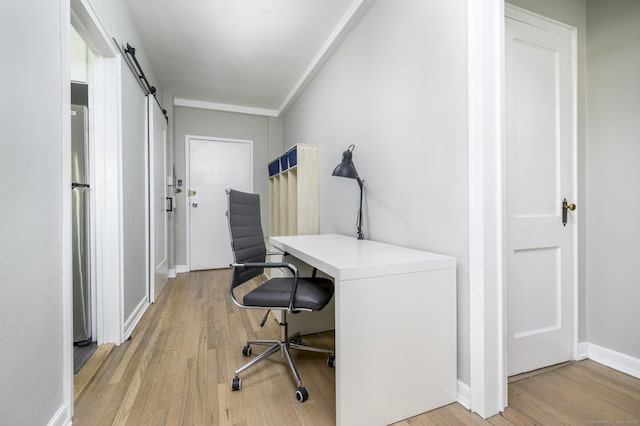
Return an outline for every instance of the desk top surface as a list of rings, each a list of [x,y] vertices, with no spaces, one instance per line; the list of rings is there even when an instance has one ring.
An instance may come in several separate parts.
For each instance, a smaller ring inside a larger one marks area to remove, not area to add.
[[[288,253],[330,275],[337,279],[344,280],[365,278],[442,269],[456,268],[456,259],[452,257],[368,240],[358,240],[353,237],[334,234],[315,235],[283,236],[270,237],[270,243],[275,247]]]

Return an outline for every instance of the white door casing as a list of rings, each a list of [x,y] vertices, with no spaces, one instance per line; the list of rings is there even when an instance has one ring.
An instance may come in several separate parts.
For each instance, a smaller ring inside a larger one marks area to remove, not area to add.
[[[90,96],[90,139],[94,150],[91,162],[93,202],[91,220],[95,229],[95,245],[91,268],[95,271],[96,307],[96,335],[98,344],[111,343],[120,344],[124,339],[122,255],[122,189],[121,166],[122,136],[120,127],[121,107],[121,57],[117,47],[102,24],[97,14],[89,2],[79,0],[72,0],[70,4],[71,12],[71,23],[91,51],[90,58],[89,86],[92,92]],[[65,67],[70,65],[63,61]]]
[[[507,374],[512,375],[540,368],[575,358],[577,336],[576,281],[576,212],[569,212],[566,227],[562,222],[562,201],[565,196],[570,203],[576,202],[576,70],[575,29],[547,20],[522,20],[507,16],[505,23],[506,132],[505,136],[506,250],[507,334]]]
[[[186,136],[187,194],[187,258],[190,270],[225,268],[232,264],[232,256],[226,215],[227,203],[225,189],[230,188],[248,192],[253,192],[253,154],[252,141],[246,140]]]
[[[168,231],[167,190],[167,122],[164,115],[153,96],[147,96],[148,102],[148,132],[150,174],[149,179],[149,194],[150,198],[149,205],[149,221],[150,285],[149,294],[151,303],[155,302],[158,296],[168,281]]]
[[[467,395],[462,385],[458,401],[483,417],[487,418],[504,410],[507,404],[506,348],[506,304],[505,300],[504,191],[504,27],[505,0],[468,0],[467,6],[468,133],[469,154],[469,326],[470,362],[467,383],[470,389]],[[465,377],[459,377],[461,384],[465,382]]]

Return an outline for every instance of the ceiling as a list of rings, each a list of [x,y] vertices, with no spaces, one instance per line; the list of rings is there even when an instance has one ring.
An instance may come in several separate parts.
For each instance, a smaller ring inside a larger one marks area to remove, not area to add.
[[[176,104],[197,105],[218,109],[260,113],[277,116],[295,100],[297,94],[308,83],[359,18],[363,15],[371,1],[359,0],[125,0],[141,37],[159,86],[173,94]]]

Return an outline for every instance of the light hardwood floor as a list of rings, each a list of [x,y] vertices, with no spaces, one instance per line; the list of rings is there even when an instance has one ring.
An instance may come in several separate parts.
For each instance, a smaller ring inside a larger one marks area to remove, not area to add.
[[[263,311],[239,309],[232,304],[228,295],[229,270],[219,270],[182,274],[170,281],[155,305],[149,308],[130,340],[112,350],[102,367],[76,400],[73,425],[330,425],[335,423],[335,371],[327,367],[325,355],[294,351],[294,358],[310,394],[309,400],[301,404],[294,397],[295,385],[285,360],[278,355],[260,363],[243,373],[243,390],[231,392],[230,383],[234,370],[248,360],[240,352],[247,338],[272,338],[278,335],[277,324],[271,319],[262,330],[259,326]],[[640,424],[640,380],[586,360],[509,384],[509,408],[502,414],[484,420],[458,404],[452,404],[398,423],[397,425],[431,425],[618,424]],[[321,333],[304,338],[308,343],[332,347],[334,333]]]

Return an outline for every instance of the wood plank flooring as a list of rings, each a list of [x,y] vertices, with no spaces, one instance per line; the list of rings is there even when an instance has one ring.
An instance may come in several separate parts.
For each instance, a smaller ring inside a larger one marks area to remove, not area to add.
[[[285,359],[275,355],[243,373],[243,390],[231,392],[230,383],[234,370],[247,361],[240,352],[247,338],[272,338],[278,335],[278,325],[271,319],[263,329],[258,325],[265,312],[234,307],[228,296],[229,270],[218,270],[182,274],[170,281],[155,305],[149,308],[129,341],[113,349],[102,367],[76,400],[73,424],[81,425],[330,425],[335,423],[335,370],[327,367],[325,355],[294,351],[294,357],[310,396],[305,403],[298,403],[294,396],[296,386]],[[398,423],[397,425],[427,425],[620,424],[640,424],[640,380],[587,360],[509,384],[509,408],[502,414],[484,420],[458,404],[452,404]],[[329,347],[333,346],[333,333],[320,333],[303,339],[308,343]]]
[[[93,351],[93,355],[86,361],[82,367],[74,377],[74,402],[81,395],[85,388],[89,385],[108,357],[111,351],[116,346],[112,343],[102,345]]]

